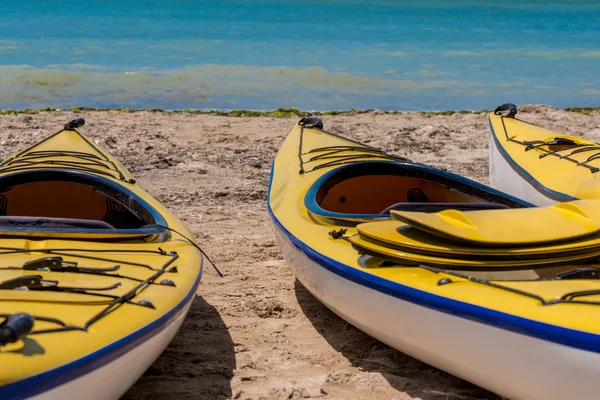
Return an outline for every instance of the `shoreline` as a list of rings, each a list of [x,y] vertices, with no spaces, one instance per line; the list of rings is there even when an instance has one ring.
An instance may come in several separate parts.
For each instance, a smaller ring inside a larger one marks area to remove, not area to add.
[[[68,109],[61,109],[49,107],[40,109],[0,109],[0,116],[5,115],[34,114],[61,112],[115,112],[130,113],[145,112],[171,114],[186,114],[234,117],[263,117],[286,118],[313,116],[348,116],[371,113],[377,113],[386,115],[417,114],[428,117],[435,116],[450,116],[456,114],[481,114],[493,111],[484,109],[478,110],[449,110],[427,111],[392,110],[364,109],[360,110],[350,109],[346,110],[308,111],[295,108],[279,108],[275,110],[264,110],[236,109],[228,110],[210,109],[206,110],[198,109],[174,109],[148,108],[105,108],[83,107],[72,107]],[[526,104],[516,107],[521,108],[542,107],[581,114],[588,114],[600,112],[600,107],[573,107],[559,108],[542,104]]]

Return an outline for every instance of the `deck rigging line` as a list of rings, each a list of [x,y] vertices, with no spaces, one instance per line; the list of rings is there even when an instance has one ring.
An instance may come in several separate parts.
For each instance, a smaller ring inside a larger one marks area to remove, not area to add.
[[[301,127],[300,132],[298,156],[300,167],[299,175],[315,171],[324,168],[341,165],[348,164],[360,159],[383,159],[407,162],[413,162],[405,157],[389,154],[382,150],[361,143],[345,137],[329,132],[323,130],[322,122],[315,118],[303,118],[299,123]],[[305,128],[317,130],[325,134],[336,137],[354,144],[346,146],[329,146],[314,148],[305,152],[303,150],[303,136]],[[309,169],[305,169],[306,164],[319,162],[324,161]],[[304,157],[310,157],[306,161]],[[344,154],[348,152],[352,154]]]
[[[145,289],[154,284],[159,284],[165,286],[175,286],[169,281],[156,283],[157,279],[166,273],[177,273],[177,267],[168,268],[180,257],[175,251],[167,252],[159,248],[159,251],[147,250],[126,250],[112,249],[100,250],[100,252],[152,254],[169,257],[160,267],[156,268],[146,264],[136,263],[110,258],[93,257],[93,259],[104,261],[119,265],[124,264],[146,268],[153,272],[147,279],[139,279],[95,271],[97,272],[93,274],[123,279],[131,279],[137,281],[136,285],[125,293],[119,296],[102,293],[96,291],[112,290],[122,285],[118,283],[105,287],[64,287],[59,285],[59,281],[43,279],[42,275],[26,275],[0,283],[0,291],[6,290],[25,289],[36,291],[62,292],[77,295],[101,297],[110,299],[109,303],[100,311],[92,316],[81,326],[69,325],[58,319],[46,316],[39,316],[33,315],[34,320],[53,323],[59,326],[52,328],[32,331],[27,334],[29,335],[77,330],[87,331],[91,325],[108,315],[124,304],[129,304],[154,309],[153,304],[147,301],[134,301]],[[92,258],[79,254],[74,254],[70,252],[86,252],[94,250],[80,249],[10,249],[4,248],[2,254],[34,253],[59,254],[87,259]],[[88,273],[93,268],[84,268],[73,266],[72,262],[65,268],[72,268],[68,273]],[[0,299],[0,301],[27,301],[27,299],[14,299],[6,300]],[[6,320],[11,314],[0,314]],[[8,267],[3,269],[16,269],[24,267]],[[116,269],[112,267],[103,270],[108,271]],[[104,301],[98,304],[106,304]]]
[[[50,165],[54,168],[64,168],[77,171],[94,173],[111,177],[129,183],[135,183],[134,179],[126,179],[124,173],[98,147],[79,132],[76,128],[84,124],[84,120],[82,118],[69,122],[63,129],[53,134],[41,141],[21,151],[0,163],[0,173],[13,172],[17,172],[39,167],[40,164],[46,164]],[[83,152],[73,151],[43,150],[33,151],[34,148],[48,141],[63,131],[70,131],[74,132],[92,148],[99,154],[94,154]],[[54,157],[67,157],[74,160],[63,160],[45,161],[46,158],[52,158]]]
[[[576,298],[593,295],[600,295],[600,289],[596,290],[585,290],[566,293],[558,299],[547,300],[536,294],[502,285],[492,281],[441,268],[433,267],[422,263],[419,267],[434,273],[441,273],[467,280],[468,281],[503,290],[537,300],[544,306],[549,306],[557,304],[581,304],[600,305],[600,301],[573,300]],[[442,278],[437,285],[441,285],[451,284],[455,282],[446,278]]]

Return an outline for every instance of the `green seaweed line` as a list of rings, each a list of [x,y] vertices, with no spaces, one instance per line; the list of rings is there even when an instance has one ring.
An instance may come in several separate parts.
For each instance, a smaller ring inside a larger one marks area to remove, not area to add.
[[[8,109],[0,110],[0,115],[33,114],[37,114],[45,112],[53,113],[62,111],[81,112],[115,112],[132,113],[145,111],[149,112],[160,113],[211,115],[233,117],[260,117],[289,118],[309,116],[355,115],[377,111],[371,109],[363,110],[335,110],[322,112],[316,111],[314,112],[302,111],[296,108],[280,108],[276,110],[268,111],[242,110],[221,111],[219,110],[198,110],[186,109],[169,111],[157,108],[101,108],[73,107],[67,110],[58,110],[55,108],[49,107],[35,110],[31,109],[18,110]],[[488,110],[470,111],[462,110],[464,111],[445,110],[447,111],[422,111],[417,113],[428,117],[441,116],[450,116],[456,114],[477,114],[490,112]],[[600,107],[571,107],[563,109],[566,111],[589,115],[600,111]],[[407,113],[404,111],[378,111],[380,113],[393,115]]]

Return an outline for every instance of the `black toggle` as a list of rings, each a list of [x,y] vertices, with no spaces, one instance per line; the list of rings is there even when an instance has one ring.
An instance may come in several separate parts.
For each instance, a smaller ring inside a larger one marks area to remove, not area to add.
[[[6,318],[2,324],[0,324],[0,346],[3,346],[7,344],[16,342],[27,335],[32,330],[34,323],[34,318],[30,315],[26,313],[19,313],[17,314],[13,314]]]

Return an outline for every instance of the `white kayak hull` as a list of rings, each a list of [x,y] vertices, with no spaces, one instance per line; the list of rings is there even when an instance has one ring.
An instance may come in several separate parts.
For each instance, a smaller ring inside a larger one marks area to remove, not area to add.
[[[333,272],[316,262],[312,256],[275,221],[276,236],[286,261],[301,284],[322,303],[342,318],[359,329],[392,347],[433,366],[466,380],[511,400],[598,399],[600,391],[600,354],[547,341],[440,311],[393,296],[354,282]]]
[[[556,204],[557,201],[547,196],[542,192],[538,191],[529,181],[516,172],[506,159],[500,152],[493,138],[491,136],[489,146],[489,173],[490,185],[494,188],[509,194],[538,206],[546,206]]]

